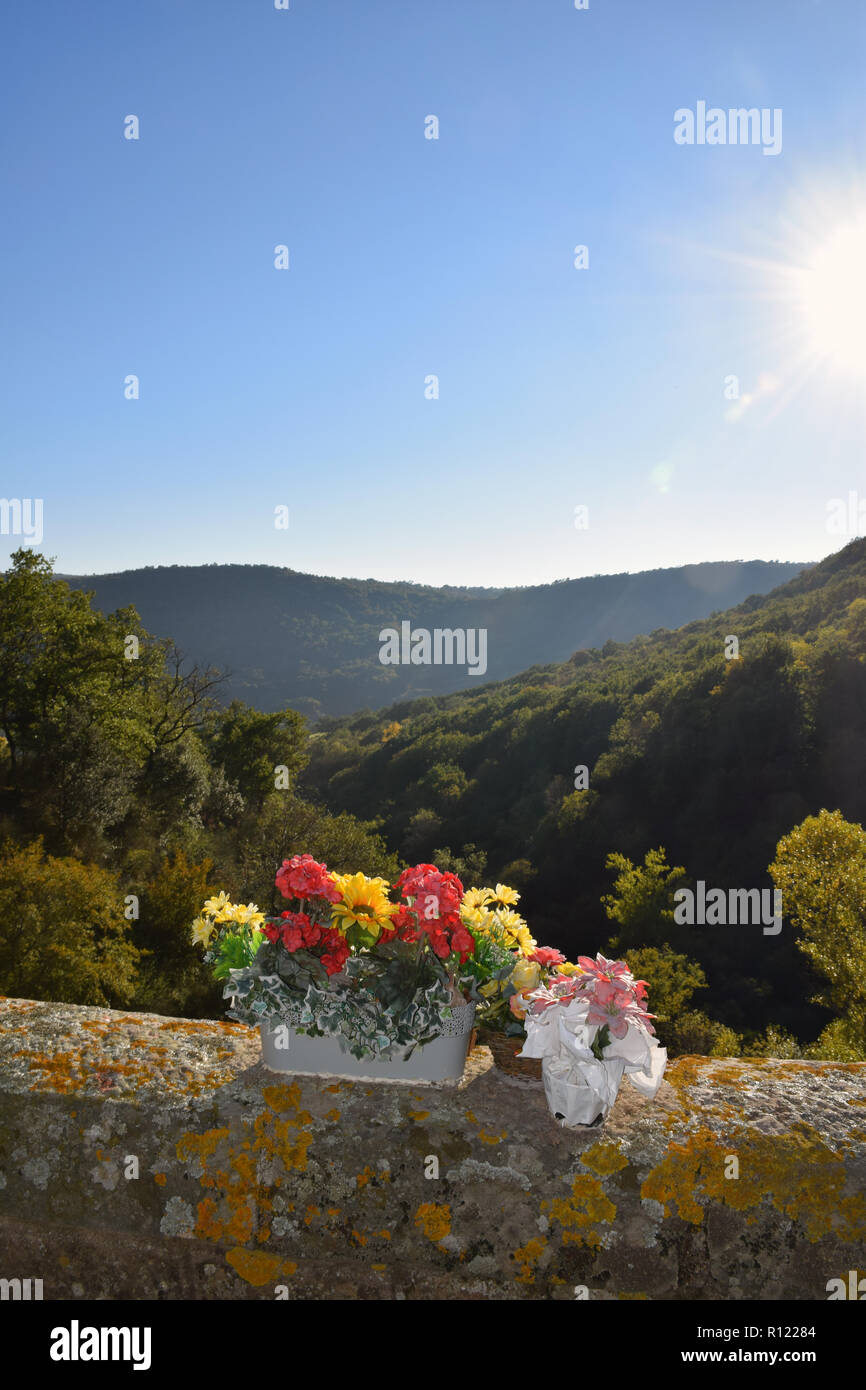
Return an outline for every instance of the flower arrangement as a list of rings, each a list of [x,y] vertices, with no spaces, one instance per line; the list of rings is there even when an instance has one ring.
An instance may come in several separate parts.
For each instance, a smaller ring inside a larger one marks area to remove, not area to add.
[[[520,1055],[542,1059],[542,1074],[551,1111],[567,1126],[592,1124],[603,1118],[612,1105],[624,1074],[643,1095],[654,1097],[662,1080],[667,1056],[655,1037],[651,1014],[646,1011],[646,982],[634,978],[624,961],[609,960],[599,953],[596,958],[578,957],[579,972],[573,975],[555,974],[524,996],[527,1038]]]
[[[276,873],[276,886],[290,905],[278,916],[267,917],[253,904],[235,906],[224,892],[208,900],[191,930],[216,978],[223,981],[230,1016],[253,1025],[287,1023],[297,1031],[314,1036],[339,1036],[354,1057],[408,1057],[413,1049],[435,1039],[454,1008],[473,1001],[481,1022],[522,1034],[522,1018],[534,991],[579,972],[554,948],[539,948],[515,908],[520,895],[506,885],[465,891],[458,877],[427,863],[405,869],[393,886],[379,878],[333,872],[306,853],[285,860]]]

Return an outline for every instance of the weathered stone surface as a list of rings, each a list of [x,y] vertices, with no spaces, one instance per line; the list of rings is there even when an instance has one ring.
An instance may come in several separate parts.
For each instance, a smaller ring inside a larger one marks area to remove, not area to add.
[[[563,1131],[549,1115],[541,1083],[510,1078],[494,1068],[487,1048],[475,1048],[459,1088],[336,1082],[278,1076],[262,1068],[257,1034],[241,1026],[6,999],[0,1008],[0,1277],[43,1278],[45,1298],[268,1298],[284,1288],[290,1298],[573,1298],[579,1284],[600,1299],[826,1299],[827,1280],[866,1270],[866,1065],[684,1058],[673,1064],[655,1102],[646,1102],[625,1082],[616,1107],[602,1129]]]

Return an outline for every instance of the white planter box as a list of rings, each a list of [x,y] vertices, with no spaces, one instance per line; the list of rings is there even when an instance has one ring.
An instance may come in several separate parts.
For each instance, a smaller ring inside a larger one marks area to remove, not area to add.
[[[371,1055],[360,1059],[353,1056],[340,1038],[335,1036],[316,1037],[297,1032],[288,1024],[273,1029],[264,1023],[260,1027],[264,1065],[270,1070],[286,1074],[313,1075],[343,1079],[413,1083],[456,1082],[462,1077],[473,1026],[475,1003],[452,1006],[450,1017],[442,1021],[443,1033],[424,1046],[416,1046],[409,1057],[381,1059]]]

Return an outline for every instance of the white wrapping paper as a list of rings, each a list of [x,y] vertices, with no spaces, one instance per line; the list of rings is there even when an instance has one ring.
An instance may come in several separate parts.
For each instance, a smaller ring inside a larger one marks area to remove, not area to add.
[[[599,1028],[585,1024],[590,1005],[586,1000],[575,999],[567,1005],[553,1005],[537,1016],[527,1016],[525,1023],[527,1035],[520,1057],[542,1058],[542,1076],[551,1113],[567,1128],[590,1125],[600,1116],[605,1118],[613,1105],[624,1073],[642,1095],[651,1098],[656,1094],[664,1074],[667,1058],[666,1049],[640,1024],[629,1022],[627,1032],[622,1039],[613,1038],[604,1051],[604,1060],[598,1061],[590,1047]]]

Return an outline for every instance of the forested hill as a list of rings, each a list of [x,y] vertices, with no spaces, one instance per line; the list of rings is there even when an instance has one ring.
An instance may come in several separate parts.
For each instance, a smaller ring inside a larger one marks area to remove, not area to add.
[[[766,597],[756,597],[714,618],[589,652],[482,689],[394,707],[377,715],[323,721],[313,738],[307,786],[333,809],[377,817],[391,847],[411,861],[431,859],[444,847],[471,860],[478,849],[488,857],[485,881],[515,880],[538,937],[569,951],[594,951],[613,933],[598,900],[612,885],[605,857],[619,851],[637,862],[660,844],[691,879],[725,887],[771,887],[766,871],[780,837],[823,806],[866,824],[866,541],[858,540]],[[736,1027],[773,1021],[803,1030],[811,991],[789,929],[773,938],[754,926],[684,928],[672,944],[703,962],[711,985],[705,1004]],[[640,945],[658,944],[652,933],[670,930],[651,913]],[[589,768],[589,789],[575,790],[575,767]],[[726,658],[726,638],[739,640],[739,657]]]
[[[133,604],[149,632],[172,637],[191,660],[232,672],[225,692],[268,712],[290,706],[312,716],[380,708],[396,700],[445,693],[479,684],[463,665],[385,666],[379,662],[379,632],[407,621],[420,628],[482,628],[488,630],[486,680],[501,680],[537,664],[564,661],[575,651],[662,628],[673,628],[738,603],[749,595],[766,593],[799,572],[801,565],[756,561],[737,561],[577,579],[522,589],[434,588],[404,583],[322,578],[268,566],[153,567],[100,576],[63,576],[71,586],[94,591],[94,604],[106,614]]]

